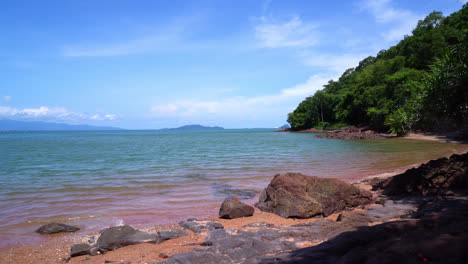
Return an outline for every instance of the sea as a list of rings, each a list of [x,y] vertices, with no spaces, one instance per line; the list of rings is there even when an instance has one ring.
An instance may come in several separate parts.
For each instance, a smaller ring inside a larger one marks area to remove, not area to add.
[[[92,232],[114,225],[129,224],[137,227],[173,223],[190,217],[201,218],[216,215],[223,200],[227,197],[238,195],[248,203],[252,204],[258,199],[258,195],[277,173],[295,172],[322,177],[333,177],[349,181],[369,176],[397,172],[426,161],[462,151],[466,146],[458,144],[432,141],[403,139],[355,140],[319,139],[312,133],[277,133],[270,129],[227,129],[212,131],[141,130],[95,131],[7,132],[0,132],[0,246],[33,242],[41,238],[33,231],[46,223],[58,222],[79,226],[83,232]]]

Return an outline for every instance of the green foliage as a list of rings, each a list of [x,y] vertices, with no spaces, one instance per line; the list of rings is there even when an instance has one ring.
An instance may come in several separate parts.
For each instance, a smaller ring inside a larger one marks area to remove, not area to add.
[[[376,57],[370,56],[361,61],[357,67],[346,70],[337,81],[331,80],[325,85],[324,89],[305,99],[287,118],[293,130],[303,129],[339,123],[346,123],[352,125],[365,125],[377,130],[386,131],[390,130],[402,136],[411,129],[421,129],[430,130],[463,126],[467,124],[468,112],[468,54],[468,3],[462,9],[446,18],[439,12],[432,12],[423,20],[419,21],[411,36],[407,36],[396,45],[378,53]]]

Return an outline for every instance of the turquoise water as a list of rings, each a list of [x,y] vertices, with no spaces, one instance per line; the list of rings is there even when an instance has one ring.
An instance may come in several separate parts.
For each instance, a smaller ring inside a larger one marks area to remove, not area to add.
[[[299,133],[275,133],[269,130],[226,130],[204,132],[182,131],[114,131],[38,132],[0,132],[0,240],[9,243],[29,237],[34,229],[43,224],[55,221],[79,225],[85,230],[91,230],[115,224],[126,223],[138,225],[174,222],[191,216],[200,217],[216,214],[218,207],[226,195],[222,190],[245,189],[261,191],[276,173],[299,172],[322,177],[337,177],[347,180],[380,173],[457,152],[464,146],[446,143],[398,139],[361,141],[318,139],[313,134]]]

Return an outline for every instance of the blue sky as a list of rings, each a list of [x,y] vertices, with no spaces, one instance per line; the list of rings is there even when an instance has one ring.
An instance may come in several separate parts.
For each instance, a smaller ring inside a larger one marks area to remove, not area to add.
[[[447,15],[460,9],[464,1],[444,0],[409,1],[403,0],[309,1],[252,0],[248,1],[150,1],[82,0],[32,1],[9,0],[0,2],[0,119],[34,120],[143,129],[175,127],[187,124],[218,125],[230,128],[275,127],[286,123],[286,116],[306,97],[311,95],[330,79],[337,79],[345,69],[355,66],[364,58],[397,43],[406,34],[410,34],[418,21],[435,9]]]

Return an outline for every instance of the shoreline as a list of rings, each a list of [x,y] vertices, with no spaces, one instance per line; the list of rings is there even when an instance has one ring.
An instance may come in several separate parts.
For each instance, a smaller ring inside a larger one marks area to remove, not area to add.
[[[74,244],[86,242],[89,237],[94,236],[99,232],[82,231],[75,234],[62,234],[52,235],[48,237],[42,238],[40,242],[35,242],[16,244],[12,244],[0,247],[0,263],[63,263],[70,253],[70,247]],[[166,258],[160,256],[170,256],[174,254],[183,252],[202,246],[198,245],[206,238],[203,234],[197,234],[190,232],[188,236],[166,241],[160,244],[142,244],[121,248],[115,251],[111,251],[104,255],[100,255],[92,257],[88,256],[83,256],[72,258],[69,263],[80,263],[85,260],[88,263],[102,263],[105,261],[131,261],[131,263],[147,263],[164,260]],[[317,221],[322,218],[302,219],[286,219],[270,213],[263,212],[255,208],[255,214],[251,217],[229,220],[220,219],[215,215],[205,216],[198,220],[215,221],[221,223],[227,228],[245,229],[244,225],[251,223],[262,222],[270,223],[279,226],[289,226],[301,223]],[[348,178],[344,180],[364,189],[368,189],[368,184],[364,181],[374,178],[387,178],[402,173],[408,169],[417,167],[422,164],[429,161],[422,162],[390,170],[382,173],[369,175],[364,175]],[[146,228],[140,229],[149,232],[154,232],[165,229],[182,229],[177,223],[173,223],[153,226],[149,222]],[[460,144],[460,142],[448,141],[435,136],[421,135],[413,136],[407,139],[440,141]],[[468,150],[468,145],[462,150],[456,151],[450,155],[463,153]],[[326,218],[335,221],[338,214],[334,214]],[[258,199],[258,195],[250,202]]]

